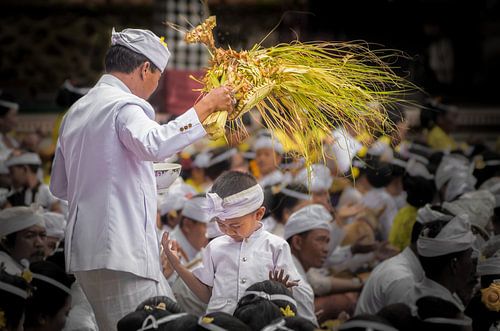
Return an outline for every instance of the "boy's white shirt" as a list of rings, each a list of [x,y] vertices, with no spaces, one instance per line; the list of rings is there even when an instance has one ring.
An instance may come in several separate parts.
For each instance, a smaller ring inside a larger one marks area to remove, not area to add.
[[[293,261],[289,245],[285,240],[268,232],[262,226],[248,238],[239,242],[226,235],[217,238],[211,241],[202,253],[204,263],[199,267],[193,270],[193,274],[203,283],[212,288],[212,295],[208,304],[207,313],[221,311],[232,314],[236,308],[238,302],[244,294],[247,288],[257,282],[269,280],[269,270],[284,269],[286,274],[290,275],[291,280],[300,279],[299,285],[293,288],[293,295],[298,304],[298,315],[310,320],[317,325],[317,321],[314,312],[313,292],[311,287],[307,286],[307,282],[298,272]]]

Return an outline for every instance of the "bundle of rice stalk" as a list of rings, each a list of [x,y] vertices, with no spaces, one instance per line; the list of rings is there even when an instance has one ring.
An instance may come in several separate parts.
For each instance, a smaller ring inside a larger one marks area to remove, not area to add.
[[[389,127],[393,127],[393,123],[388,123],[387,110],[391,105],[403,101],[406,93],[415,89],[411,83],[395,74],[384,60],[391,56],[369,50],[364,44],[352,42],[294,42],[267,48],[256,45],[250,50],[240,51],[215,47],[212,29],[217,25],[213,16],[186,34],[185,40],[189,43],[204,42],[210,53],[211,59],[205,75],[199,82],[203,84],[202,92],[207,92],[216,87],[223,85],[230,85],[234,88],[236,103],[234,111],[228,115],[225,111],[212,113],[203,123],[210,137],[216,140],[224,135],[226,126],[231,130],[245,130],[240,119],[243,114],[255,107],[260,113],[267,126],[272,130],[281,130],[292,140],[300,139],[297,154],[305,159],[307,164],[311,164],[319,154],[324,158],[322,137],[328,136],[333,127],[347,125],[358,133],[371,133],[380,132]]]

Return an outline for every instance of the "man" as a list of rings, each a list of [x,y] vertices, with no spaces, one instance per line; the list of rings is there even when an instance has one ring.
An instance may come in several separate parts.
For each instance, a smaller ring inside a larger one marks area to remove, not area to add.
[[[159,245],[156,234],[155,218],[156,212],[156,188],[152,162],[164,160],[205,135],[202,123],[208,115],[217,110],[232,110],[232,92],[227,86],[214,89],[183,115],[165,125],[160,125],[154,121],[154,110],[147,100],[157,87],[170,55],[165,43],[149,30],[127,29],[121,32],[113,31],[111,46],[105,58],[105,74],[91,90],[71,107],[62,123],[52,171],[51,190],[56,196],[69,201],[68,228],[65,242],[66,264],[70,272],[74,273],[96,314],[96,320],[101,330],[114,330],[118,320],[136,307],[137,303],[155,295],[166,295],[172,297],[172,293],[161,272]]]
[[[278,168],[281,162],[283,150],[282,146],[277,139],[267,135],[263,134],[256,139],[253,147],[256,154],[255,160],[257,164],[260,175],[258,182],[264,188],[268,186],[272,186],[278,184],[282,184],[284,177],[283,173]]]
[[[19,104],[10,99],[3,96],[0,99],[0,161],[5,161],[13,150],[19,147],[19,142],[15,139],[9,135],[17,126],[17,115],[19,108]]]
[[[0,237],[1,241],[0,250],[0,264],[4,264],[6,272],[15,275],[20,275],[29,263],[43,260],[45,256],[45,243],[46,233],[44,220],[41,214],[28,207],[22,206],[3,209],[0,213]]]
[[[52,256],[57,250],[60,244],[64,239],[65,232],[66,226],[66,220],[63,214],[52,212],[44,212],[43,216],[45,223],[46,231],[45,254],[46,257]]]

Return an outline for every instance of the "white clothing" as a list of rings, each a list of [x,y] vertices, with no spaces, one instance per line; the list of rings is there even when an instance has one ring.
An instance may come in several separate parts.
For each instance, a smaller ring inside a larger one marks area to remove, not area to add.
[[[262,220],[262,221],[264,229],[265,230],[269,232],[282,238],[284,237],[284,226],[283,224],[278,222],[273,216],[269,216]]]
[[[337,205],[337,209],[345,205],[347,205],[361,203],[363,196],[363,195],[359,190],[354,187],[346,187],[342,192],[340,196],[339,201]]]
[[[336,164],[339,173],[347,173],[351,168],[353,159],[356,155],[358,151],[362,148],[362,145],[343,128],[338,128],[331,133],[335,141],[331,146],[331,152]]]
[[[290,279],[295,280],[300,279],[299,285],[293,288],[293,294],[298,304],[298,311],[299,315],[316,323],[312,301],[313,295],[312,289],[307,284],[306,278],[301,276],[297,270],[293,261],[289,245],[284,239],[271,234],[261,227],[248,238],[240,242],[233,240],[230,236],[225,235],[212,240],[202,253],[203,259],[203,265],[193,271],[194,276],[208,286],[212,287],[212,295],[208,304],[207,313],[221,311],[233,314],[237,304],[249,286],[255,283],[269,279],[269,270],[284,269],[286,273],[290,275]]]
[[[72,306],[66,321],[63,331],[97,331],[99,330],[95,319],[95,315],[90,304],[84,294],[78,282],[74,282],[71,288],[71,298]]]
[[[23,272],[24,268],[21,264],[12,258],[8,253],[4,251],[0,251],[0,265],[3,264],[6,272],[12,275],[16,275],[20,276]]]
[[[143,301],[154,296],[167,296],[173,299],[175,298],[167,282],[164,278],[159,282],[149,279],[139,277],[131,273],[104,269],[98,270],[76,272],[75,276],[93,309],[98,326],[100,330],[116,330],[116,326],[118,321],[127,314],[135,310],[138,305]]]
[[[36,203],[46,209],[50,209],[53,204],[59,201],[58,199],[51,194],[49,188],[46,184],[40,183],[38,187],[33,189],[27,188],[24,191],[24,197],[23,201],[25,206],[29,206],[33,203]],[[17,191],[11,190],[8,195],[7,199],[12,195],[21,191]]]
[[[402,300],[411,306],[409,307],[415,306],[418,299],[428,296],[434,296],[454,304],[461,312],[464,312],[465,308],[461,300],[456,293],[451,293],[447,288],[436,282],[426,277],[424,277],[422,281],[418,283],[407,291],[406,296],[404,293]]]
[[[365,206],[377,210],[384,208],[382,213],[379,218],[380,229],[382,240],[387,240],[395,217],[398,211],[397,205],[395,199],[383,188],[374,188],[369,191],[363,196],[362,203]]]
[[[154,110],[148,102],[132,94],[126,85],[116,77],[105,74],[90,91],[73,105],[63,119],[53,165],[50,188],[53,194],[69,202],[69,215],[65,241],[66,265],[70,272],[104,269],[128,272],[159,282],[163,277],[161,270],[159,243],[156,236],[155,216],[157,212],[156,185],[152,161],[161,162],[206,134],[193,108],[181,116],[165,125],[160,125],[154,121]],[[127,296],[126,292],[120,291],[120,295]]]
[[[189,288],[179,276],[172,284],[172,289],[176,298],[177,302],[185,312],[192,314],[196,316],[200,316],[204,315],[207,308],[207,304],[203,303]],[[201,254],[198,254],[196,258],[189,263],[189,270],[193,270],[201,265],[202,260],[201,258]]]
[[[330,294],[332,290],[332,276],[327,269],[320,268],[310,268],[306,274],[308,283],[312,286],[315,296],[322,296]]]
[[[188,258],[188,261],[184,261],[184,262],[188,262],[194,259],[199,252],[199,251],[194,248],[189,242],[179,225],[177,225],[171,233],[170,231],[170,238],[177,241],[180,246],[182,249],[186,254]]]
[[[8,140],[14,148],[18,148],[20,146],[19,145],[18,141],[11,137],[2,133],[0,133],[0,162],[2,162],[9,158],[10,155],[13,149],[8,147],[7,144],[5,144],[4,140]]]
[[[355,315],[362,314],[375,314],[384,307],[390,304],[406,301],[405,292],[417,282],[422,281],[425,275],[417,256],[408,246],[399,254],[381,263],[373,270],[364,286],[357,303]]]
[[[295,256],[296,255],[292,255],[292,260],[302,280],[301,279],[300,286],[301,286],[307,289],[306,294],[307,292],[307,302],[311,303],[312,301],[312,307],[310,307],[310,308],[314,314],[314,292],[312,288],[307,279],[307,274],[303,267],[301,263]],[[301,304],[299,298],[295,295],[295,291],[293,290],[294,291],[293,295],[297,302],[300,307]],[[315,319],[311,320],[315,325],[318,325],[317,321],[316,316],[317,315],[313,314],[314,318]],[[305,317],[300,314],[300,311],[298,311],[300,316]]]
[[[258,183],[264,188],[268,186],[271,186],[283,183],[284,177],[283,173],[279,170],[274,170],[274,171],[264,176],[258,180]]]

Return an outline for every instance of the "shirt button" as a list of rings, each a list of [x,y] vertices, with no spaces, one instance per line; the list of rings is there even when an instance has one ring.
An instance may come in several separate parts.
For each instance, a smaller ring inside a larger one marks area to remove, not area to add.
[[[241,281],[242,284],[245,284],[247,280],[245,279],[247,278],[242,278]]]
[[[188,128],[187,124],[185,127],[184,125],[184,129],[187,130]]]
[[[247,260],[246,256],[245,258],[244,256],[242,259],[243,262],[246,262]]]
[[[183,132],[184,130],[184,128],[182,126],[180,129],[180,132]]]
[[[192,126],[191,122],[190,124],[189,122],[188,127],[191,128]]]

